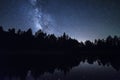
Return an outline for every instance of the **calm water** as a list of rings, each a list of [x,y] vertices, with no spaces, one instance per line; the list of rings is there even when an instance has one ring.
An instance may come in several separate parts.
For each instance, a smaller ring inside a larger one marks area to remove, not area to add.
[[[83,57],[79,56],[59,56],[32,56],[32,55],[28,57],[29,56],[14,56],[9,55],[5,56],[1,56],[0,67],[0,80],[120,80],[120,72],[119,70],[120,66],[119,59],[120,59],[118,56],[102,57],[104,56],[97,57],[99,56],[94,56],[90,57],[86,56]]]
[[[85,63],[81,63],[81,64],[77,66],[72,68],[69,72],[65,73],[63,71],[55,69],[56,70],[52,73],[46,72],[35,79],[38,80],[120,80],[120,71],[117,71],[110,66],[109,67],[107,66],[99,66],[96,61],[94,64],[88,64],[86,61]],[[28,73],[26,77],[26,80],[35,80],[31,73],[31,71],[28,71]]]

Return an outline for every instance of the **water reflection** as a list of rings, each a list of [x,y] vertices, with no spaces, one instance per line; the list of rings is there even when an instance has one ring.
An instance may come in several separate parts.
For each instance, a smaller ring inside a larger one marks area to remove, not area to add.
[[[50,73],[45,73],[38,78],[36,79],[39,80],[119,80],[120,78],[120,71],[116,72],[117,71],[110,66],[109,67],[107,66],[99,66],[97,62],[96,62],[93,64],[88,64],[86,61],[85,63],[81,63],[80,65],[73,68],[66,74],[63,72],[58,70],[54,70],[56,71],[52,74]]]
[[[5,55],[3,56],[4,55],[0,56],[0,80],[120,80],[120,70],[119,72],[120,66],[120,56],[104,56],[83,56],[73,55],[69,56],[63,55],[26,55]]]
[[[99,66],[98,62],[95,62],[92,64],[87,63],[87,60],[86,62],[82,62],[77,66],[72,68],[69,72],[65,73],[63,71],[56,69],[55,69],[53,73],[48,72],[44,72],[44,73],[36,77],[34,77],[31,70],[28,70],[28,71],[25,77],[25,80],[119,80],[120,78],[120,71],[116,71],[112,66]],[[7,76],[2,80],[22,80],[20,77],[13,77]],[[3,79],[0,79],[1,80]]]

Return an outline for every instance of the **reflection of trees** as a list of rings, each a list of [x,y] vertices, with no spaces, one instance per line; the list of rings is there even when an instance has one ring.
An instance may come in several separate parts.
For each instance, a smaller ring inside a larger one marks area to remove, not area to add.
[[[109,36],[105,39],[97,39],[93,42],[92,42],[88,40],[83,43],[84,42],[78,42],[77,40],[73,39],[70,37],[65,33],[61,36],[57,37],[53,34],[47,34],[40,30],[34,34],[33,36],[31,28],[26,31],[21,31],[20,29],[17,31],[14,30],[16,29],[9,29],[8,31],[4,31],[2,27],[0,27],[0,51],[1,55],[4,55],[4,57],[0,56],[0,62],[2,66],[0,66],[1,67],[0,69],[4,69],[0,71],[4,73],[6,73],[12,72],[11,74],[15,73],[16,75],[18,72],[22,75],[25,75],[25,72],[29,70],[31,70],[37,74],[42,74],[45,72],[54,72],[55,69],[57,69],[67,72],[72,68],[75,66],[78,66],[80,62],[85,62],[86,60],[89,64],[93,64],[95,60],[96,61],[97,61],[99,65],[103,65],[103,66],[107,65],[109,66],[110,65],[117,70],[119,70],[120,69],[119,56],[111,56],[114,55],[119,54],[120,50],[120,37],[116,36],[112,37],[113,36]],[[46,56],[26,54],[24,53],[41,53],[50,54],[50,51],[52,54],[52,50],[55,54],[59,53],[61,53],[56,56],[50,56],[46,55]],[[16,55],[12,54],[14,53],[18,55]],[[20,55],[16,53],[20,53],[21,55]],[[12,56],[10,56],[8,57],[9,54]],[[4,67],[4,66],[8,66],[9,67]],[[10,53],[8,54],[4,54],[6,53]],[[24,55],[22,55],[23,52]],[[100,56],[103,55],[105,56]]]
[[[120,58],[117,56],[75,56],[59,55],[56,56],[54,55],[49,56],[45,55],[20,55],[16,56],[9,56],[11,57],[1,56],[0,58],[3,57],[0,63],[1,63],[0,70],[1,70],[0,74],[5,74],[26,76],[27,73],[30,69],[33,75],[34,76],[38,76],[44,73],[45,72],[55,73],[54,72],[55,69],[62,71],[66,73],[70,71],[73,67],[78,66],[82,62],[88,61],[87,62],[87,63],[92,64],[97,61],[98,65],[101,66],[107,66],[111,65],[112,67],[118,71],[120,68],[120,64],[119,62]],[[4,63],[1,62],[4,60]],[[6,66],[8,67],[3,67]]]

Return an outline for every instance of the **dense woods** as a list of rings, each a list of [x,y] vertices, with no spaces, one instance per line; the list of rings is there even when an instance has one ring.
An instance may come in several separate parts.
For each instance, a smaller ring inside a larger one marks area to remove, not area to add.
[[[1,25],[0,30],[0,50],[10,50],[12,51],[19,50],[17,51],[21,50],[25,50],[48,51],[55,51],[72,52],[90,52],[88,51],[97,52],[95,51],[100,52],[110,51],[108,52],[115,51],[119,51],[120,47],[120,37],[116,36],[112,37],[113,36],[109,36],[105,39],[95,39],[95,41],[93,42],[89,41],[91,40],[87,40],[84,42],[79,42],[75,39],[73,39],[65,33],[64,32],[62,36],[57,37],[53,34],[48,34],[42,31],[43,30],[39,30],[33,35],[31,28],[26,31],[21,31],[20,28],[17,32],[13,27],[12,29],[8,29],[8,31],[4,31]]]
[[[65,73],[70,71],[70,70],[76,66],[80,65],[80,61],[81,62],[85,63],[87,60],[87,63],[92,64],[94,64],[94,62],[97,62],[99,66],[112,66],[115,70],[119,71],[120,69],[120,62],[119,64],[120,59],[119,56],[115,56],[120,54],[120,37],[116,36],[112,37],[113,36],[109,36],[105,39],[95,39],[94,43],[89,40],[84,41],[86,42],[79,42],[75,39],[73,39],[65,33],[64,32],[62,36],[57,37],[53,34],[48,34],[44,32],[41,30],[38,31],[33,35],[31,28],[26,31],[22,31],[20,30],[16,31],[14,28],[7,31],[3,30],[2,26],[1,28],[0,26],[0,64],[1,62],[0,70],[1,70],[0,74],[4,75],[8,74],[17,75],[24,77],[26,76],[26,72],[30,70],[34,72],[33,74],[37,76],[44,73],[45,72],[49,72],[53,73],[55,69],[57,69],[65,72]],[[46,55],[52,53],[53,52],[55,52],[55,55]],[[31,55],[25,55],[24,55],[24,53],[29,53]],[[32,55],[30,53],[34,53],[32,54],[38,53],[40,53],[36,55]],[[10,53],[10,56],[9,54],[7,55],[4,53]],[[44,54],[45,52],[45,55],[43,55],[41,55],[41,53]],[[24,80],[24,79],[25,78],[21,79]],[[11,54],[14,53],[16,54]]]

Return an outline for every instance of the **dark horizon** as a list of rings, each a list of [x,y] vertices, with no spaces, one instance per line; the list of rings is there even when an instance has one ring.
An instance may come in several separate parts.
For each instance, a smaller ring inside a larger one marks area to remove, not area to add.
[[[94,55],[96,52],[96,56],[97,55],[101,54],[100,55],[104,54],[104,52],[108,54],[105,55],[114,55],[112,54],[118,55],[118,53],[115,54],[115,52],[120,52],[120,38],[119,36],[115,36],[113,37],[109,35],[106,39],[95,39],[94,43],[89,40],[84,41],[86,42],[79,42],[79,41],[75,39],[70,37],[70,36],[65,33],[64,32],[62,36],[57,37],[53,34],[48,34],[40,30],[35,33],[35,35],[32,34],[32,29],[28,29],[27,31],[22,31],[19,29],[16,33],[14,28],[10,29],[7,30],[9,31],[4,31],[2,27],[0,27],[0,44],[1,55],[2,53],[6,53],[10,54],[15,53],[24,54],[24,52],[24,51],[28,51],[25,54],[27,53],[29,54],[33,54],[37,53],[40,54],[42,50],[42,52],[58,52],[65,52],[70,54],[74,54],[74,52],[78,52],[78,54],[84,54],[86,55],[90,53],[90,55]],[[60,53],[62,54],[64,53]]]
[[[87,39],[83,41],[81,40],[76,39],[78,38],[74,38],[68,34],[69,33],[64,32],[59,35],[57,35],[53,33],[48,33],[45,31],[41,29],[39,29],[35,32],[30,28],[26,29],[27,30],[23,30],[19,28],[11,27],[7,29],[3,28],[6,27],[1,25],[0,26],[3,30],[4,31],[8,32],[10,28],[11,30],[14,29],[16,34],[19,30],[22,32],[26,32],[30,29],[32,30],[32,34],[34,37],[36,32],[37,34],[38,31],[42,31],[42,32],[47,34],[48,35],[52,35],[53,34],[57,37],[59,37],[63,35],[65,33],[71,38],[77,40],[79,42],[83,42],[83,43],[89,40],[89,41],[94,42],[96,41],[94,40],[99,40],[97,39],[103,40],[107,39],[108,36],[114,37],[115,36],[120,37],[120,35],[107,35],[106,37],[102,38],[95,38],[91,40],[92,39]]]

